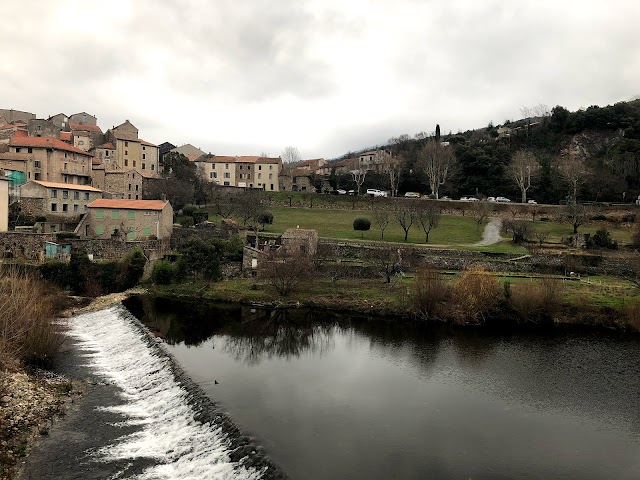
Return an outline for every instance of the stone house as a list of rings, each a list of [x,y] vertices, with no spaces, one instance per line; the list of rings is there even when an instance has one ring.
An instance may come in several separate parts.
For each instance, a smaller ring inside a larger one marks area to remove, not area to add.
[[[23,167],[27,182],[30,180],[85,185],[90,184],[92,160],[92,155],[56,138],[44,137],[30,137],[23,133],[18,132],[9,142],[9,153],[22,153],[32,155]]]
[[[90,150],[101,144],[104,136],[102,130],[96,125],[89,125],[74,123],[69,123],[70,133],[70,143],[77,148],[86,151]]]
[[[0,232],[4,232],[8,230],[8,224],[9,202],[9,179],[8,179],[0,175]]]
[[[317,251],[318,239],[318,235],[316,229],[287,229],[281,238],[281,245],[284,250],[290,254],[301,253],[311,256],[315,255]]]
[[[31,215],[60,216],[65,217],[78,216],[86,212],[88,204],[102,197],[102,191],[87,185],[82,185],[37,181],[30,181],[20,187],[20,193],[21,201],[25,206],[24,210]]]
[[[199,157],[194,161],[207,180],[225,186],[233,186],[245,188],[258,188],[270,191],[279,191],[279,184],[278,179],[281,168],[281,159],[256,156],[221,156],[206,154]]]
[[[171,205],[168,201],[158,200],[141,200],[97,199],[88,205],[88,213],[81,221],[76,229],[75,233],[82,237],[109,239],[113,237],[119,237],[130,241],[135,240],[147,240],[154,237],[158,239],[167,239],[171,236],[173,225],[173,210]]]
[[[287,173],[281,174],[279,178],[279,187],[280,191],[309,192],[315,192],[315,188],[313,185],[310,176],[315,172],[299,169],[294,169]]]
[[[26,124],[30,120],[36,118],[36,115],[32,113],[10,109],[0,109],[0,117],[3,117],[7,123],[21,122]]]
[[[259,267],[260,262],[267,258],[270,253],[278,251],[290,255],[301,254],[311,256],[315,255],[317,251],[318,241],[318,235],[316,230],[312,229],[300,229],[288,229],[281,236],[274,238],[262,238],[258,235],[257,245],[246,245],[243,250],[243,260],[242,267],[243,271],[248,272],[254,275]],[[247,239],[256,242],[256,236],[248,236]]]
[[[137,128],[127,120],[124,123],[107,131],[105,135],[106,142],[99,147],[106,156],[106,150],[113,152],[108,155],[115,155],[115,159],[110,160],[112,169],[128,169],[132,168],[141,171],[146,171],[157,174],[159,165],[159,149],[156,145],[139,138]],[[111,144],[113,149],[104,146],[105,144]]]
[[[143,175],[138,171],[134,169],[109,169],[102,165],[97,165],[93,167],[92,185],[97,188],[103,191],[104,198],[139,200],[143,198]]]

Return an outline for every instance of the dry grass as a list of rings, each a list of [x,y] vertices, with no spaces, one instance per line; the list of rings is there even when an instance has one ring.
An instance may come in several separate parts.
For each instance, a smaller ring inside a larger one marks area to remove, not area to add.
[[[635,301],[627,305],[624,309],[624,318],[627,327],[636,331],[640,331],[640,301]]]
[[[453,303],[451,312],[454,322],[459,324],[472,323],[481,323],[485,321],[487,317],[500,301],[501,297],[500,284],[497,277],[481,268],[475,267],[465,271],[454,285],[453,290]]]
[[[55,317],[55,307],[56,299],[51,286],[25,273],[21,273],[16,270],[11,270],[2,274],[0,278],[0,370],[13,360],[19,360],[29,362],[45,362],[59,347],[61,343],[61,338],[50,322]]]
[[[511,295],[509,300],[511,305],[522,321],[539,323],[553,321],[557,312],[561,307],[563,295],[563,286],[559,280],[550,278],[545,278],[535,283],[521,283],[513,285],[511,289]]]
[[[417,273],[416,279],[413,288],[413,293],[412,298],[414,311],[418,317],[428,319],[440,318],[444,301],[450,296],[451,291],[451,287],[447,284],[438,271],[430,268],[421,268]]]

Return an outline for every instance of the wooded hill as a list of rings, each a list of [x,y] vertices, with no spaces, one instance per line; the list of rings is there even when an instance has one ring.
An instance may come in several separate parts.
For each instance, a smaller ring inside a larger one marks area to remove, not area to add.
[[[537,115],[496,126],[490,123],[486,128],[441,136],[439,140],[449,142],[456,154],[456,168],[440,190],[440,194],[456,198],[464,195],[487,196],[506,196],[516,201],[520,199],[520,190],[508,172],[514,153],[521,150],[531,151],[539,161],[527,197],[546,203],[565,202],[570,190],[558,167],[562,159],[570,156],[582,159],[588,172],[578,190],[578,201],[633,202],[640,193],[640,99],[602,107],[594,106],[573,112],[559,105],[551,109],[538,109]],[[428,141],[434,139],[435,134],[427,135],[422,133],[413,136],[403,135],[391,139],[385,147],[404,158],[399,192],[414,191],[429,194],[428,183],[421,165],[419,152]],[[389,181],[384,175],[369,173],[363,188],[379,188]]]

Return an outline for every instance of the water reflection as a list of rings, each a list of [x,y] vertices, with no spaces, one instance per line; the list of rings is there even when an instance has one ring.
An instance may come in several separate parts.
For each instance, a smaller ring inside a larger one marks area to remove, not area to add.
[[[314,324],[296,312],[282,309],[275,309],[271,311],[254,311],[244,315],[241,323],[229,323],[217,333],[226,335],[223,349],[234,358],[249,365],[258,365],[262,360],[276,357],[288,359],[297,358],[308,353],[321,356],[333,346],[333,324]]]

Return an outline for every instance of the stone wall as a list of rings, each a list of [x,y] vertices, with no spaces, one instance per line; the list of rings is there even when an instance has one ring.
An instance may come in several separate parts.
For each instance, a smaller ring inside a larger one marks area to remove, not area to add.
[[[168,243],[156,240],[142,241],[130,241],[99,239],[74,239],[69,242],[72,247],[72,252],[83,252],[88,254],[92,254],[94,259],[120,259],[125,255],[133,251],[139,247],[143,252],[151,261],[161,257],[168,249]]]
[[[45,242],[56,242],[56,234],[45,234],[14,232],[0,232],[0,256],[6,258],[19,258],[34,261],[44,261]]]

